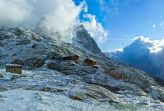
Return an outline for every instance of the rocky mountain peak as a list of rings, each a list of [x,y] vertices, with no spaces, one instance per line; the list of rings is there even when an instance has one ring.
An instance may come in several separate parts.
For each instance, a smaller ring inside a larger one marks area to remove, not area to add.
[[[89,33],[85,28],[83,25],[81,25],[77,27],[76,26],[75,33],[76,38],[74,39],[74,43],[81,46],[82,48],[86,49],[91,52],[97,54],[101,54],[101,50],[100,49],[94,40]]]

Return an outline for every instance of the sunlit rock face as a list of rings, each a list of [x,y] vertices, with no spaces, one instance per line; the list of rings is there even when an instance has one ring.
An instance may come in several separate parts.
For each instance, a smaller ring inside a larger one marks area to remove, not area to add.
[[[102,54],[95,41],[90,37],[88,32],[81,25],[82,29],[78,29],[74,32],[79,40],[81,45],[82,46],[77,46],[77,44],[72,43],[68,43],[64,41],[58,41],[51,38],[39,35],[32,31],[26,29],[20,28],[6,27],[0,28],[0,76],[0,107],[4,109],[3,111],[14,110],[19,109],[25,111],[33,110],[38,111],[42,110],[51,111],[55,110],[60,111],[64,110],[73,111],[81,110],[84,111],[101,111],[99,110],[108,111],[144,111],[148,110],[153,111],[162,111],[164,108],[164,88],[154,81],[148,74],[143,71],[135,69],[124,64],[116,62]],[[9,63],[23,65],[23,72],[21,76],[13,73],[9,73],[5,71],[5,65]],[[96,62],[99,67],[95,67],[92,65],[85,63],[85,60],[90,58]],[[78,61],[62,59],[74,55],[78,55]]]
[[[83,48],[84,48],[93,53],[97,54],[101,54],[101,50],[100,49],[94,40],[88,32],[83,25],[78,26],[75,30],[76,36],[74,39],[74,43],[79,45]]]

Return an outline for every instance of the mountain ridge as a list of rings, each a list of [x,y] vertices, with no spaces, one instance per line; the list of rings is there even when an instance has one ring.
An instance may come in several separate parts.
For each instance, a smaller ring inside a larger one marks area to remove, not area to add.
[[[7,98],[11,98],[9,93],[7,92],[11,91],[18,92],[21,88],[20,92],[27,93],[28,91],[36,91],[40,95],[35,95],[38,97],[49,98],[48,94],[57,95],[55,94],[63,95],[74,101],[77,101],[85,103],[92,103],[95,107],[98,103],[101,107],[101,105],[110,106],[112,111],[123,110],[127,111],[128,110],[132,111],[137,110],[143,110],[149,109],[153,111],[158,106],[157,110],[161,111],[164,107],[164,88],[154,81],[148,74],[143,71],[115,62],[111,59],[105,56],[98,47],[96,43],[85,29],[82,29],[82,35],[77,34],[80,39],[86,35],[87,35],[81,43],[82,46],[86,40],[90,41],[88,45],[84,45],[83,47],[75,46],[78,44],[65,43],[67,42],[54,40],[50,38],[48,39],[39,35],[35,34],[35,32],[21,28],[5,27],[0,29],[0,64],[4,66],[9,63],[22,65],[24,67],[22,75],[18,75],[10,73],[6,73],[2,67],[0,73],[0,95],[6,95],[4,94],[6,91]],[[67,60],[63,60],[62,58],[71,55],[78,55],[80,58],[78,62],[71,61]],[[85,64],[84,59],[91,58],[96,61],[96,63],[99,67],[94,66]],[[35,93],[33,92],[28,92],[31,94],[30,97]],[[96,49],[86,48],[90,46]],[[23,101],[25,101],[27,97],[23,97]],[[19,108],[23,108],[19,105],[15,105]],[[24,111],[28,110],[28,107],[25,107]],[[36,102],[40,105],[41,100]],[[3,97],[6,105],[8,103]],[[4,104],[0,102],[0,107]],[[74,106],[76,108],[73,110],[77,110],[78,108]],[[86,110],[85,108],[81,108],[82,110]],[[108,108],[103,110],[109,110],[109,107]],[[36,109],[41,111],[41,108]],[[46,110],[51,110],[47,108]],[[19,97],[15,99],[19,99]],[[65,100],[69,101],[68,99]]]

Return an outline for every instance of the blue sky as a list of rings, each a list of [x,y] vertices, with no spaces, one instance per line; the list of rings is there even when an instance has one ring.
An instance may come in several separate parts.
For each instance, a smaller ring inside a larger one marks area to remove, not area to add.
[[[97,21],[101,23],[107,32],[109,33],[106,42],[102,43],[99,43],[99,45],[103,51],[107,51],[116,49],[121,48],[125,46],[131,42],[134,37],[138,36],[143,35],[150,38],[151,39],[162,39],[164,36],[164,0],[85,0],[87,5],[88,5],[88,12],[96,16]],[[84,0],[74,0],[76,4],[78,4]]]

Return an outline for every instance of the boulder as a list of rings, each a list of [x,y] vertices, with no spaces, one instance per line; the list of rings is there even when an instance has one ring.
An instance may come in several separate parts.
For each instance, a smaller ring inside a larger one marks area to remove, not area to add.
[[[69,95],[70,98],[75,100],[79,100],[79,101],[91,98],[94,99],[98,100],[102,102],[106,102],[115,103],[120,102],[119,98],[116,97],[113,93],[106,89],[100,86],[92,84],[86,84],[85,86],[80,88],[80,90],[75,89],[77,88],[71,90],[68,95]]]
[[[97,65],[93,65],[94,68],[101,68],[101,66]]]
[[[4,47],[4,45],[1,41],[0,43],[0,47]]]
[[[74,100],[79,100],[80,101],[86,99],[88,97],[84,94],[86,93],[80,92],[74,92],[70,94],[69,97]]]
[[[28,44],[32,41],[28,40],[20,40],[18,41],[17,41],[16,45],[21,45]]]
[[[14,33],[17,37],[18,36],[25,34],[25,31],[21,28],[16,28]]]
[[[0,79],[4,77],[3,74],[0,73]]]
[[[58,63],[54,62],[49,62],[47,65],[47,67],[48,69],[60,71],[60,65]]]
[[[0,40],[4,40],[6,37],[2,34],[0,32]]]
[[[39,36],[35,35],[37,34],[31,33],[31,39],[33,40],[40,41],[40,40]]]
[[[108,67],[110,68],[106,70],[106,73],[110,74],[110,76],[117,80],[121,80],[126,78],[126,72],[123,71],[125,70],[119,70],[119,68],[117,67]]]
[[[62,56],[63,55],[54,51],[50,51],[49,53],[48,51],[47,58],[50,59],[55,60],[53,59],[61,60]]]
[[[34,48],[34,50],[37,46],[37,44],[33,44],[31,48]]]
[[[82,76],[92,74],[96,72],[97,70],[97,68],[94,68],[90,66],[84,66],[70,62],[71,61],[64,61],[60,62],[54,61],[53,62],[49,62],[47,65],[48,68],[54,70],[56,70],[66,75],[77,75]]]
[[[8,89],[0,85],[0,92],[5,91],[9,90]]]
[[[9,39],[10,37],[10,36],[4,33],[1,33],[0,31],[0,40]]]
[[[19,59],[15,59],[12,63],[13,64],[23,65],[23,61]]]
[[[24,65],[29,67],[32,68],[38,68],[43,66],[45,62],[46,61],[42,58],[34,57],[32,58],[30,58],[24,61]]]
[[[164,102],[164,88],[162,87],[151,86],[149,89],[149,92],[153,99],[158,99],[162,102]]]
[[[11,75],[11,76],[10,80],[13,81],[15,81],[20,78],[25,77],[27,76],[23,75],[18,75],[15,74]]]

